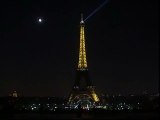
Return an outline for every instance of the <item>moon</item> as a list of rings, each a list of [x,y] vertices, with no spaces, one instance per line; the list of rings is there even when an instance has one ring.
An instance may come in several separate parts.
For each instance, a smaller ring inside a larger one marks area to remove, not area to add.
[[[44,22],[43,21],[42,18],[39,18],[38,21],[40,23]]]

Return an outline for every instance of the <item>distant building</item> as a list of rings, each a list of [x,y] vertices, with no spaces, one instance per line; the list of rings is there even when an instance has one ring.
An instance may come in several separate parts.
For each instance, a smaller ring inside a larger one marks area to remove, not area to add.
[[[18,95],[16,91],[13,91],[13,93],[10,93],[9,96],[12,97],[18,97]]]

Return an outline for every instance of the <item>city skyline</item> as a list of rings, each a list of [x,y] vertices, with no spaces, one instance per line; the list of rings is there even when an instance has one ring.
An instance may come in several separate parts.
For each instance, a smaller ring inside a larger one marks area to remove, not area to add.
[[[84,13],[85,18],[104,1],[98,0],[79,1],[70,0],[68,1],[13,1],[2,2],[0,6],[1,15],[2,17],[0,25],[1,40],[0,45],[1,50],[0,55],[1,66],[0,70],[2,74],[0,77],[0,96],[7,96],[12,91],[16,90],[19,96],[52,96],[67,97],[75,81],[75,70],[77,67],[79,43],[79,30],[80,14]],[[158,93],[158,84],[159,80],[158,65],[158,14],[158,1],[125,1],[111,0],[95,14],[85,22],[86,28],[85,30],[87,55],[88,64],[90,73],[90,77],[96,87],[98,93],[117,94],[127,95],[128,94],[141,94],[146,91],[149,93]],[[42,21],[38,22],[39,17]]]

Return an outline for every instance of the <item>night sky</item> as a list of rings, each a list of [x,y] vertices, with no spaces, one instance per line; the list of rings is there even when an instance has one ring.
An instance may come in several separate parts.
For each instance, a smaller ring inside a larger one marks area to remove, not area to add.
[[[5,0],[0,2],[0,85],[0,96],[7,96],[11,91],[16,90],[19,96],[50,96],[67,97],[74,83],[75,77],[75,71],[77,67],[79,43],[79,31],[80,13],[84,13],[85,18],[104,2],[104,0],[52,0],[48,1],[32,0],[13,0],[7,1]],[[158,91],[159,75],[158,66],[158,48],[159,50],[158,41],[158,28],[159,24],[158,19],[158,0],[110,0],[107,4],[85,22],[86,26],[85,28],[87,51],[87,55],[90,77],[99,95],[105,93],[110,95],[115,94],[120,94],[124,95],[131,94],[143,94],[145,91],[151,94],[157,93]],[[43,19],[42,23],[38,23],[38,17]]]

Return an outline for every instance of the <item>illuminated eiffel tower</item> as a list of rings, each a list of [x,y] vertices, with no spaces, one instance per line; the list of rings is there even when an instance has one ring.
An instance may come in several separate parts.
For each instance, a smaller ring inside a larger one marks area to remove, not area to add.
[[[79,55],[78,66],[76,72],[76,79],[72,90],[70,95],[68,103],[71,105],[81,105],[83,107],[87,107],[87,106],[91,107],[95,104],[100,101],[96,93],[95,92],[95,86],[93,86],[91,80],[89,79],[88,68],[86,55],[85,40],[85,34],[84,32],[85,24],[83,20],[83,15],[81,14],[80,31],[80,40]]]

